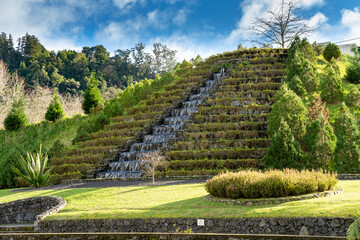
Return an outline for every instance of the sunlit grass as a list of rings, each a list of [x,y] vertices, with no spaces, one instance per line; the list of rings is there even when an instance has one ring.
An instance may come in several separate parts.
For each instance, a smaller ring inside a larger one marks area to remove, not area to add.
[[[0,202],[6,202],[28,197],[54,195],[61,196],[67,200],[67,204],[65,208],[56,214],[49,217],[49,219],[78,219],[101,218],[140,218],[185,217],[219,218],[244,217],[316,217],[321,216],[336,217],[356,217],[360,215],[360,181],[342,181],[337,185],[345,191],[339,195],[323,198],[306,200],[273,205],[257,207],[234,206],[221,203],[214,203],[206,201],[204,197],[207,193],[204,188],[204,184],[175,185],[171,186],[127,187],[101,188],[92,188],[57,190],[50,190],[19,192],[7,190],[0,190]]]

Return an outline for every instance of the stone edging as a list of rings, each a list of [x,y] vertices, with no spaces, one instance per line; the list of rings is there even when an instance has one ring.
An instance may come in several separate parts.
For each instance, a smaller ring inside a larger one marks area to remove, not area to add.
[[[64,208],[67,203],[65,199],[61,197],[57,196],[45,196],[51,198],[52,198],[58,201],[58,204],[54,206],[50,209],[40,214],[35,217],[36,221],[35,219],[34,226],[36,227],[39,221],[40,221],[46,217],[53,213],[55,213]]]
[[[339,180],[347,180],[356,179],[360,179],[360,174],[338,174],[337,177]]]
[[[297,201],[316,198],[325,197],[331,196],[339,194],[343,192],[344,191],[340,188],[341,189],[329,190],[331,191],[320,192],[303,195],[297,196],[293,196],[277,198],[269,198],[263,199],[265,198],[257,199],[227,199],[214,197],[210,194],[206,196],[205,195],[205,199],[211,202],[225,203],[231,205],[255,206],[261,205],[278,204],[293,201]]]

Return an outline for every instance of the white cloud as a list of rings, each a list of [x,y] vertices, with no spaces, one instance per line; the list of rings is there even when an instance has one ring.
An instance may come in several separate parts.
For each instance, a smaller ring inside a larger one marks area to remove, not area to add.
[[[307,23],[309,27],[317,27],[327,22],[328,20],[328,18],[323,14],[324,13],[318,12],[310,19],[309,19]]]
[[[229,49],[227,45],[221,43],[224,41],[219,37],[217,41],[211,43],[207,42],[203,42],[200,40],[198,40],[196,36],[183,35],[179,33],[175,33],[170,36],[165,38],[166,37],[159,37],[150,39],[148,44],[149,46],[154,43],[158,43],[159,42],[165,45],[170,49],[177,50],[177,57],[180,62],[185,59],[188,60],[195,58],[199,54],[203,59],[215,54],[226,51]]]
[[[80,48],[75,43],[75,37],[71,36],[64,36],[61,31],[61,28],[66,24],[73,24],[72,30],[77,28],[76,23],[78,15],[77,8],[82,8],[86,9],[85,15],[91,14],[93,7],[86,7],[78,1],[66,0],[67,1],[54,2],[54,4],[47,4],[47,2],[43,0],[14,0],[10,1],[1,1],[0,16],[0,30],[13,35],[14,40],[28,33],[36,36],[47,49],[52,50],[68,49],[72,48],[76,49]]]
[[[316,41],[317,42],[333,42],[335,43],[360,37],[360,30],[357,25],[360,21],[360,8],[355,8],[353,9],[343,9],[340,11],[341,15],[340,21],[334,24],[330,24],[326,22],[320,30],[320,31],[313,34],[309,37],[310,42]],[[345,44],[356,43],[360,46],[360,38],[355,40],[349,41],[341,43],[339,44]]]
[[[175,16],[174,18],[173,16],[173,23],[177,25],[182,25],[186,22],[187,18],[187,13],[184,9],[180,9]]]
[[[114,5],[121,9],[123,9],[128,6],[134,5],[137,1],[138,0],[113,0]]]
[[[248,41],[251,33],[246,30],[249,26],[255,17],[265,17],[268,15],[267,11],[278,8],[282,0],[245,0],[240,3],[240,5],[242,12],[242,16],[240,20],[236,23],[236,28],[232,30],[226,40],[227,44],[237,44],[241,40]],[[320,5],[324,4],[324,0],[299,0],[301,1],[294,0],[290,0],[294,2],[298,2],[301,8],[308,8],[312,7],[316,5]],[[322,20],[321,18],[317,20]]]

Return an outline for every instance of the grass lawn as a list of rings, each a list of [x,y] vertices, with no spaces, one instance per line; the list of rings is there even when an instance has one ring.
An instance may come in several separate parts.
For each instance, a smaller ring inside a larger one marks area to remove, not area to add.
[[[19,192],[7,190],[0,190],[0,202],[6,202],[28,197],[52,195],[61,196],[67,200],[66,208],[46,219],[69,219],[110,218],[142,218],[185,217],[218,218],[255,217],[307,217],[327,216],[348,217],[356,217],[360,216],[360,181],[340,181],[337,186],[343,188],[344,192],[339,195],[323,198],[299,201],[273,205],[258,207],[235,206],[219,203],[212,203],[205,200],[204,197],[207,193],[204,188],[204,184],[175,185],[169,186],[125,187],[101,188],[92,188],[57,190],[50,190]]]

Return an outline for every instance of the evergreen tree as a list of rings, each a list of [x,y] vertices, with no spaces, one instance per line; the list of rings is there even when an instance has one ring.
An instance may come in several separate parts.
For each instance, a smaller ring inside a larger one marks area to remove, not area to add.
[[[305,161],[304,154],[299,143],[295,138],[291,131],[288,124],[283,120],[281,119],[279,128],[275,134],[273,135],[271,145],[267,150],[266,154],[264,158],[264,163],[266,168],[273,168],[277,169],[290,168],[300,169],[305,166],[304,159]]]
[[[360,107],[360,93],[359,89],[355,88],[353,88],[348,94],[346,97],[346,103],[349,107],[358,108]]]
[[[335,156],[334,160],[333,167],[338,173],[360,173],[360,152],[359,131],[356,125],[353,117],[349,110],[343,102],[341,108],[340,113],[335,121],[335,132],[337,140],[335,151]]]
[[[288,85],[289,88],[294,91],[297,95],[302,96],[306,95],[307,92],[306,91],[305,87],[303,83],[299,77],[298,75],[295,75],[290,81]]]
[[[15,99],[12,105],[12,107],[9,113],[5,119],[4,122],[5,129],[11,131],[15,131],[23,127],[28,123],[28,119],[25,113],[25,104],[23,98],[18,98],[20,99]]]
[[[350,56],[349,58],[350,64],[347,66],[346,71],[346,76],[345,76],[348,81],[355,84],[359,84],[360,82],[360,55],[356,47],[353,50],[355,56],[353,57]]]
[[[305,139],[305,143],[309,151],[308,156],[308,163],[309,163],[308,167],[316,169],[329,169],[329,164],[333,161],[334,152],[336,144],[336,137],[333,131],[333,129],[329,122],[321,115],[316,121],[311,122],[307,129]]]
[[[82,108],[86,114],[90,114],[93,108],[94,111],[103,101],[100,90],[99,91],[98,85],[98,81],[95,77],[95,75],[93,72],[90,77],[90,79],[88,78],[87,77],[88,81],[87,87],[84,94],[84,99],[82,104]]]
[[[338,46],[333,43],[329,43],[325,48],[323,52],[323,55],[326,61],[327,60],[329,62],[333,59],[337,59],[341,56],[341,52]]]
[[[304,136],[306,132],[306,128],[308,120],[308,111],[299,96],[293,91],[289,89],[285,83],[278,92],[275,97],[275,102],[272,106],[272,111],[268,115],[268,131],[271,136],[277,132],[280,126],[280,121],[283,119],[291,128],[293,134],[297,140],[301,141]]]
[[[326,77],[326,78],[321,85],[321,98],[328,103],[332,104],[343,100],[343,95],[344,95],[342,86],[342,82],[340,78],[339,72],[337,70],[337,66],[336,63],[334,67],[328,67],[328,73]]]
[[[60,119],[64,117],[65,115],[61,102],[58,95],[56,91],[55,90],[53,98],[49,106],[45,115],[45,119],[49,121],[55,122],[55,121]]]

